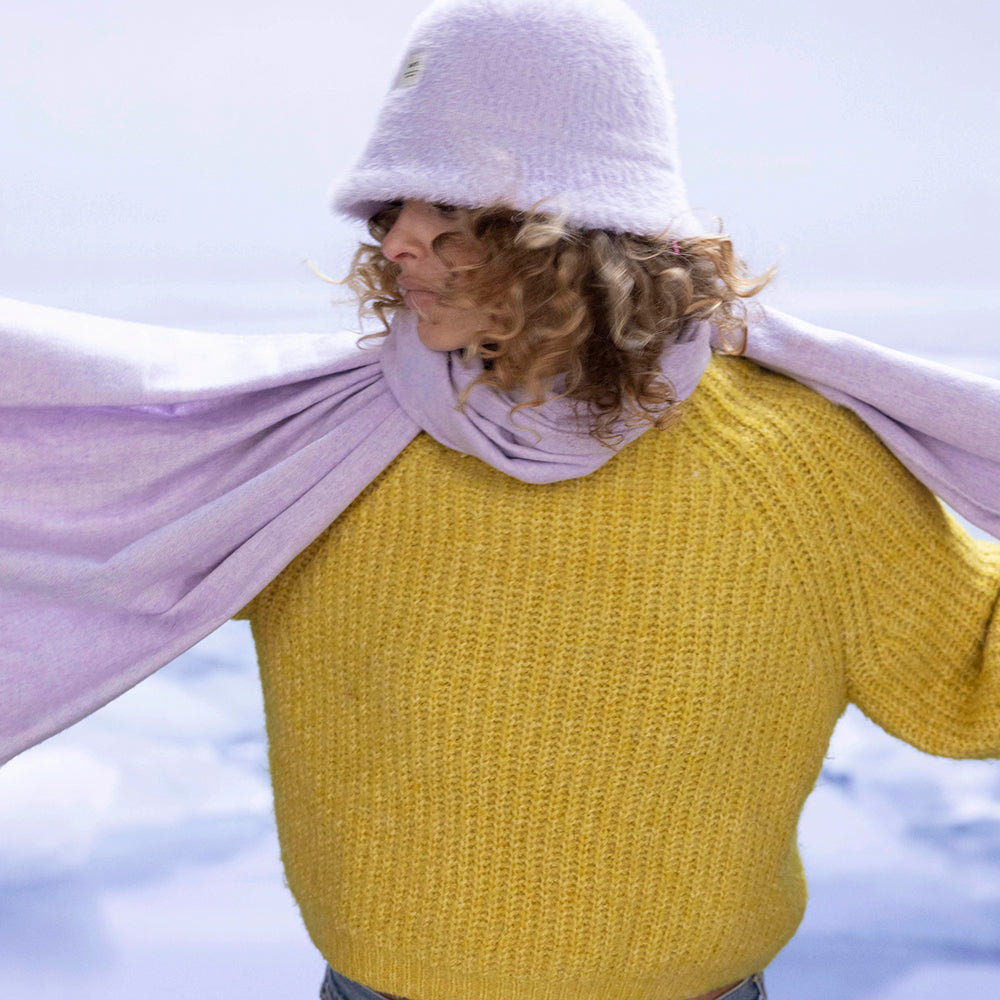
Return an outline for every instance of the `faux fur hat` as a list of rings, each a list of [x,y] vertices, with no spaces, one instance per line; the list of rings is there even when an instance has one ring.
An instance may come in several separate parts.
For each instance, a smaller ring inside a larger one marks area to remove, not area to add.
[[[624,0],[435,0],[418,19],[366,149],[355,167],[332,191],[335,211],[366,220],[387,200],[419,199],[471,207],[502,201],[515,208],[563,213],[571,225],[652,235],[668,229],[681,237],[703,231],[690,212],[679,165],[673,100],[659,49],[651,33]]]

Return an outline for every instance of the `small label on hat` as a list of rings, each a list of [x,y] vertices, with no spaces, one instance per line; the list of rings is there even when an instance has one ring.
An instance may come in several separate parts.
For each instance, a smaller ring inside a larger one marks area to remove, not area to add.
[[[415,86],[419,83],[425,68],[427,60],[427,52],[421,51],[409,55],[405,61],[396,84],[396,88],[406,88]]]

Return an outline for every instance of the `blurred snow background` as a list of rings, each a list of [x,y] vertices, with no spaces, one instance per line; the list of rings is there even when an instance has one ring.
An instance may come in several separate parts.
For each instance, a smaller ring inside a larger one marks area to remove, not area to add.
[[[352,322],[348,309],[330,309],[331,291],[300,263],[306,255],[338,277],[359,231],[326,215],[325,188],[359,151],[418,3],[386,0],[377,5],[259,0],[8,0],[0,14],[0,294],[153,323],[232,330],[325,329]],[[781,264],[770,300],[807,318],[1000,377],[1000,293],[995,278],[1000,153],[996,50],[1000,7],[970,0],[925,9],[896,2],[806,5],[788,0],[677,5],[635,0],[661,38],[677,91],[686,172],[693,202],[706,216],[719,215],[754,267]],[[252,644],[244,624],[231,623],[101,712],[0,770],[0,997],[10,1000],[314,996],[322,967],[283,885],[274,833]],[[996,763],[939,761],[893,741],[851,711],[839,726],[800,831],[812,896],[803,929],[769,971],[773,1000],[919,1000],[1000,996],[1000,768]]]

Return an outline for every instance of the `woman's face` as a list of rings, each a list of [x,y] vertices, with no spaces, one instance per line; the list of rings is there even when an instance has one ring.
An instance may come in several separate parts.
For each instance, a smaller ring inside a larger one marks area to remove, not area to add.
[[[448,351],[464,348],[491,326],[488,315],[483,309],[442,301],[442,293],[451,287],[454,279],[452,270],[433,249],[434,240],[444,233],[463,233],[464,210],[421,201],[407,200],[403,205],[391,227],[381,241],[382,254],[399,267],[398,283],[406,304],[418,316],[418,335],[423,343],[433,350]],[[459,243],[453,249],[449,247],[449,257],[456,267],[475,262],[475,252]]]

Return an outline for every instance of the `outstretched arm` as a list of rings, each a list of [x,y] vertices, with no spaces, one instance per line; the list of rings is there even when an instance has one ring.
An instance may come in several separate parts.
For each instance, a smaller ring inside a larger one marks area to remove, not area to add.
[[[929,492],[915,483],[903,469],[886,457],[887,476],[867,481],[857,476],[844,500],[858,511],[853,523],[858,556],[850,570],[853,603],[846,620],[850,652],[848,694],[864,713],[889,732],[927,752],[948,757],[1000,757],[1000,545],[970,538]]]

